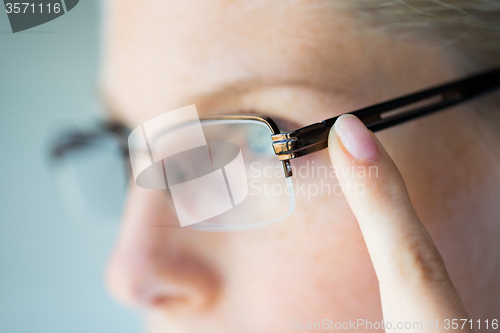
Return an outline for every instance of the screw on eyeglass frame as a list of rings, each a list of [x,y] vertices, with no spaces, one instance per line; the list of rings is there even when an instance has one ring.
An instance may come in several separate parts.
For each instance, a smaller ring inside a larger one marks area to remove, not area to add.
[[[348,113],[356,116],[373,132],[388,128],[446,108],[473,98],[500,87],[500,67],[486,72],[415,93],[384,102]],[[272,135],[273,145],[274,150],[279,159],[284,162],[285,178],[292,176],[289,160],[327,148],[329,131],[339,116],[337,116],[289,132]]]

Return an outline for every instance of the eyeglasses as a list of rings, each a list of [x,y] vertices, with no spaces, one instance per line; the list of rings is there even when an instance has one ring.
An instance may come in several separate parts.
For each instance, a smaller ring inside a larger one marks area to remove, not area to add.
[[[164,185],[149,184],[144,187],[158,190],[177,216],[178,220],[166,222],[160,226],[178,226],[184,221],[190,221],[190,228],[214,231],[225,231],[245,229],[269,224],[284,219],[295,210],[295,196],[292,181],[293,169],[289,161],[327,148],[328,134],[338,116],[282,134],[274,121],[268,117],[252,115],[224,115],[201,118],[201,125],[208,145],[181,154],[182,158],[161,160]],[[100,222],[103,218],[109,221],[116,220],[121,210],[122,201],[131,172],[127,139],[131,131],[121,124],[105,122],[97,124],[94,129],[81,129],[66,131],[55,139],[51,147],[50,154],[64,198],[73,211],[78,211],[77,215],[82,216],[90,212],[95,213],[91,220]],[[374,132],[412,120],[479,96],[500,86],[500,68],[371,106],[349,113],[358,117],[368,128]],[[168,136],[160,135],[152,140],[151,145],[169,145]],[[219,170],[224,184],[214,193],[215,181],[211,177]],[[218,207],[222,201],[224,209],[214,208],[214,196],[218,197]],[[200,163],[199,156],[206,156],[208,163]],[[205,189],[193,180],[204,180]],[[180,184],[186,184],[181,195],[178,190]],[[186,198],[179,200],[179,195]]]

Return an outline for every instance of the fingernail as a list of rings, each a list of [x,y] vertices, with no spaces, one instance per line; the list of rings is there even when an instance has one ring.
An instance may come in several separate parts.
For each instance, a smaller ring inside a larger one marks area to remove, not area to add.
[[[347,114],[339,117],[336,121],[334,125],[335,130],[347,152],[353,157],[359,159],[373,160],[377,158],[379,154],[379,150],[369,131],[363,123],[355,116]]]

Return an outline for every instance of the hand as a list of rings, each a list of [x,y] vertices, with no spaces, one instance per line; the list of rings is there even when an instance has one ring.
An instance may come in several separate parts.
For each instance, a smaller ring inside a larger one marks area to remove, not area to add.
[[[433,332],[444,331],[444,319],[464,319],[468,316],[453,284],[450,279],[443,260],[432,239],[414,210],[403,180],[396,166],[379,141],[363,124],[359,119],[351,115],[343,115],[337,121],[330,132],[328,146],[331,162],[337,170],[356,167],[378,167],[378,177],[356,177],[356,173],[346,172],[339,172],[337,176],[349,204],[358,221],[372,261],[379,283],[384,323],[391,322],[392,329],[386,329],[387,333],[409,331],[395,327],[397,322],[422,322],[422,328],[417,332]],[[429,323],[437,320],[439,324],[439,330],[429,328]],[[346,191],[353,188],[364,189],[356,191]],[[470,327],[464,331],[471,332]]]

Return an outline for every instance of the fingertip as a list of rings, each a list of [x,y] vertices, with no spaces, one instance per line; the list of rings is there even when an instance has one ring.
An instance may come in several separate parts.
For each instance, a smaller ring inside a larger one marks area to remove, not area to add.
[[[333,131],[338,138],[337,139],[347,153],[353,158],[360,160],[374,161],[379,157],[380,153],[377,143],[376,143],[372,134],[360,119],[353,115],[349,114],[345,114],[340,116],[332,127],[330,133],[331,135]]]

